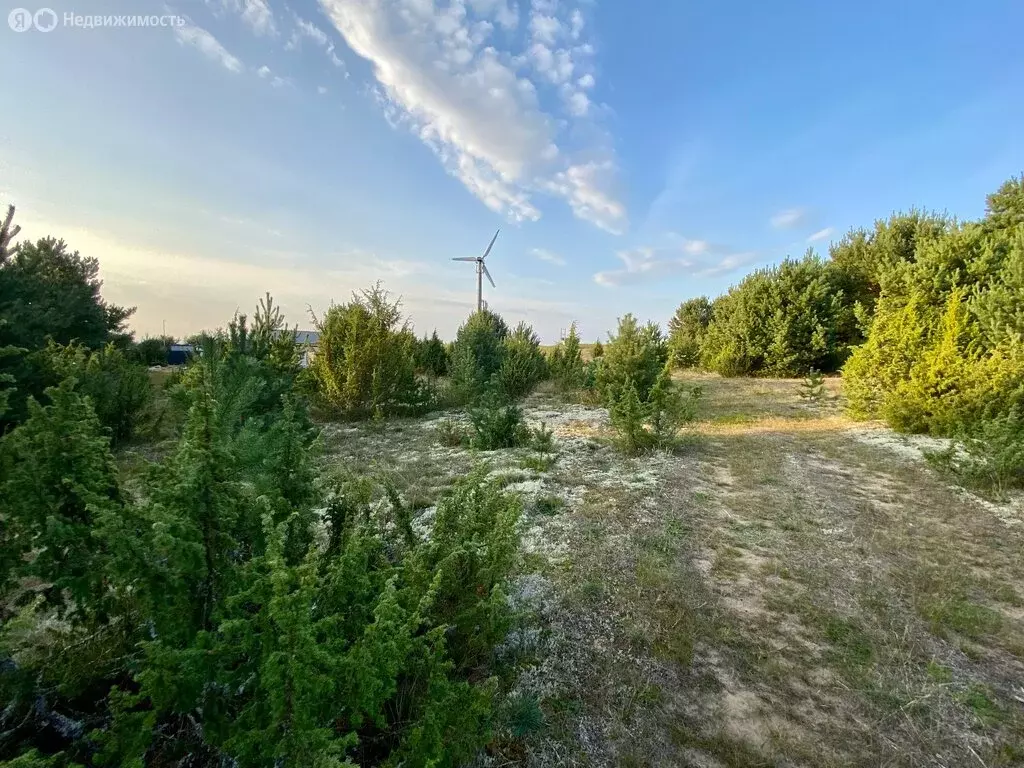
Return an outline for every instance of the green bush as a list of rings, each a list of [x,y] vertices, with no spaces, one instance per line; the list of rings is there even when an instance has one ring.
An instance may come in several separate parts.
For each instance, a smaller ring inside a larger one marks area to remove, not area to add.
[[[425,336],[416,343],[415,354],[417,372],[434,378],[445,376],[448,372],[448,352],[446,346],[440,339],[435,329],[429,338]]]
[[[505,397],[511,400],[519,399],[532,392],[538,383],[547,376],[547,364],[538,339],[532,328],[522,321],[502,342],[502,360],[496,376],[497,384]]]
[[[801,383],[801,388],[798,394],[802,400],[813,405],[820,404],[826,397],[825,378],[823,374],[812,367],[807,376]]]
[[[525,443],[529,438],[529,432],[524,422],[521,409],[516,405],[507,401],[497,390],[490,390],[481,399],[477,405],[469,410],[469,416],[473,431],[470,440],[472,447],[482,450],[491,450],[516,447]]]
[[[982,221],[946,225],[940,232],[914,239],[912,255],[900,259],[880,275],[881,290],[865,343],[858,347],[843,370],[844,386],[852,415],[863,418],[883,418],[899,430],[946,435],[975,431],[984,422],[999,418],[1024,405],[1024,323],[1019,297],[1024,287],[1024,227],[1013,223],[1014,200],[1024,200],[1024,183],[1014,179],[989,198],[989,213]]]
[[[355,418],[421,412],[429,406],[425,391],[416,378],[415,339],[401,313],[399,302],[392,300],[379,284],[358,294],[348,304],[332,306],[317,324],[320,334],[318,350],[310,365],[311,376],[318,394],[325,402],[346,417]]]
[[[455,399],[462,403],[471,403],[483,394],[501,368],[504,350],[503,342],[509,334],[507,326],[502,318],[493,312],[485,310],[472,314],[459,329],[452,349],[449,373]]]
[[[130,338],[124,327],[133,310],[106,303],[100,295],[99,262],[69,251],[65,243],[53,238],[43,238],[34,243],[25,240],[0,252],[0,349],[12,348],[20,352],[0,356],[0,380],[14,380],[15,386],[8,394],[8,411],[0,416],[0,432],[26,418],[28,397],[41,401],[47,388],[58,383],[46,368],[45,361],[37,354],[51,342],[61,345],[79,344],[93,351],[111,343],[125,348]]]
[[[147,366],[160,366],[167,365],[170,346],[175,343],[175,339],[163,336],[161,337],[147,337],[135,344],[132,351],[133,357],[141,364]]]
[[[321,488],[302,401],[286,393],[272,409],[262,403],[273,384],[271,355],[241,322],[228,337],[217,337],[182,377],[179,392],[189,412],[178,446],[166,460],[133,478],[132,493],[124,492],[93,406],[69,378],[48,393],[49,405],[30,403],[31,417],[0,440],[0,500],[4,524],[0,531],[0,658],[7,659],[0,680],[4,734],[0,760],[19,764],[96,765],[232,764],[243,768],[272,765],[453,765],[467,763],[490,738],[499,683],[489,670],[494,648],[508,633],[513,617],[503,586],[518,559],[520,502],[486,480],[484,468],[459,481],[438,505],[428,536],[416,534],[410,508],[391,490],[357,480]],[[62,756],[51,758],[54,723],[62,730]]]
[[[153,399],[153,393],[146,368],[133,360],[119,348],[111,343],[93,352],[79,345],[60,346],[52,343],[41,354],[44,366],[60,381],[69,378],[75,378],[77,390],[90,398],[101,424],[108,429],[115,444],[123,443],[136,433]]]
[[[669,323],[668,353],[672,366],[678,368],[693,368],[700,364],[702,347],[707,330],[712,320],[712,303],[704,295],[682,303]]]
[[[691,422],[696,418],[698,405],[703,393],[701,387],[695,386],[684,391],[679,385],[672,381],[670,373],[670,364],[666,364],[663,368],[650,392],[646,406],[653,440],[658,447],[666,448],[673,445],[680,430],[684,424]]]
[[[659,328],[652,322],[642,327],[631,313],[619,319],[617,331],[610,338],[600,362],[595,369],[595,385],[609,407],[621,401],[628,386],[632,385],[640,402],[646,401],[654,384],[667,361],[668,352]]]
[[[451,419],[446,419],[441,421],[437,428],[437,436],[440,444],[447,447],[458,447],[468,440],[468,436],[466,430],[456,422]]]
[[[564,392],[568,392],[579,389],[584,386],[585,366],[582,359],[580,342],[575,323],[571,323],[567,337],[554,347],[549,356],[548,367],[552,378],[560,389]]]
[[[619,392],[618,397],[609,404],[609,415],[611,424],[617,435],[620,446],[624,452],[630,455],[638,453],[652,444],[652,438],[645,426],[648,413],[640,399],[636,388],[631,379]]]
[[[930,461],[959,478],[967,484],[1001,495],[1013,488],[1024,488],[1024,409],[1015,405],[1008,413],[990,420],[981,421],[972,431],[961,431],[956,442],[946,451],[928,455]]]
[[[713,318],[706,331],[701,347],[701,366],[727,376],[747,375],[796,376],[813,367],[825,371],[836,371],[848,355],[849,337],[855,325],[854,311],[830,269],[820,258],[810,252],[801,260],[787,259],[779,265],[750,274],[738,285],[715,301],[712,308]]]

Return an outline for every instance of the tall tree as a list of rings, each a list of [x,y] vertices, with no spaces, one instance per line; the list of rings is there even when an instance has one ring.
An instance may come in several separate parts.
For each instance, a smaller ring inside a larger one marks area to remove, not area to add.
[[[99,261],[69,251],[65,243],[51,238],[44,238],[34,243],[22,241],[12,253],[7,247],[0,262],[0,321],[0,348],[10,346],[23,350],[23,354],[0,358],[0,376],[6,374],[15,378],[18,392],[11,400],[9,415],[0,418],[0,428],[23,420],[27,414],[26,398],[30,396],[40,399],[48,386],[57,383],[31,353],[44,349],[49,339],[61,345],[76,342],[95,350],[110,342],[125,344],[131,335],[125,331],[125,323],[134,310],[106,303],[100,296]]]

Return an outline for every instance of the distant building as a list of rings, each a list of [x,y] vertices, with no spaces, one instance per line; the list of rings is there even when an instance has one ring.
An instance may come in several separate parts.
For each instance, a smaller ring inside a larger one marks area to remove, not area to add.
[[[190,344],[171,344],[168,348],[167,363],[170,365],[181,365],[187,363],[188,361],[195,352],[194,346]]]

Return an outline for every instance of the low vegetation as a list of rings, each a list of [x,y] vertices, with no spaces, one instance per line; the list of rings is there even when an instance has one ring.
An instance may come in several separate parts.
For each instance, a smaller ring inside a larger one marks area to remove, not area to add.
[[[608,337],[584,350],[575,327],[546,355],[530,325],[510,326],[494,311],[472,313],[451,344],[414,333],[396,300],[377,284],[317,319],[320,349],[303,370],[295,334],[269,296],[221,330],[195,336],[197,355],[172,373],[147,371],[165,360],[171,339],[132,340],[123,328],[132,311],[103,303],[96,264],[51,239],[12,245],[10,216],[0,244],[0,765],[63,768],[102,766],[811,765],[1014,765],[1024,761],[1022,507],[1024,476],[1024,361],[1019,297],[1024,290],[1024,178],[993,194],[984,220],[960,223],[914,211],[847,235],[824,260],[812,254],[751,275],[722,297],[684,302],[664,333],[626,314]]]

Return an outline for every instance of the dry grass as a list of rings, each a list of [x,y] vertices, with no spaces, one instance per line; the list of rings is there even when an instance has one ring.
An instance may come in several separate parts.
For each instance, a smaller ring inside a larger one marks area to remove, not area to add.
[[[837,379],[829,380],[827,401],[809,406],[798,397],[799,382],[685,375],[681,378],[706,390],[698,420],[683,451],[627,459],[609,448],[604,410],[559,402],[551,393],[536,394],[525,406],[530,421],[547,423],[556,436],[557,460],[542,460],[524,450],[487,453],[494,470],[525,496],[523,575],[510,589],[514,599],[528,609],[529,664],[516,684],[517,693],[539,699],[546,726],[494,764],[669,766],[998,766],[1024,763],[1024,527],[1009,507],[986,503],[950,486],[921,461],[917,449],[876,425],[853,424],[844,417]],[[436,421],[391,422],[383,431],[333,431],[328,461],[344,468],[371,466],[390,472],[405,491],[431,504],[455,475],[481,457],[436,445]]]

